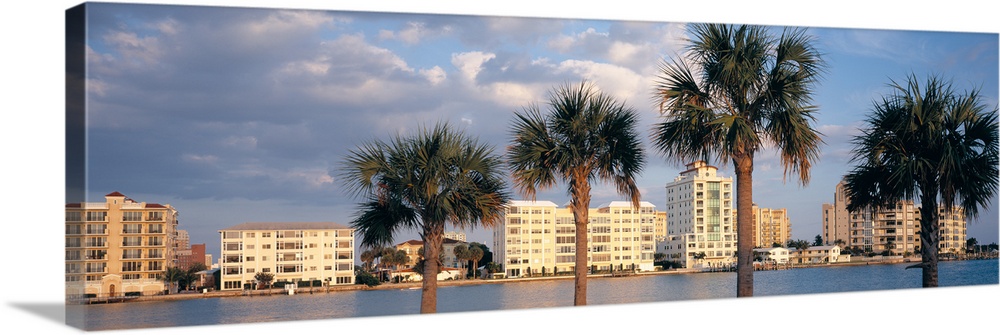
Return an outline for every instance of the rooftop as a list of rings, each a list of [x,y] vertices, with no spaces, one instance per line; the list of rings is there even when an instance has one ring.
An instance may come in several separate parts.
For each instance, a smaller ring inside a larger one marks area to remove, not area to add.
[[[333,229],[352,229],[352,228],[333,222],[247,222],[222,229],[223,230],[310,230]]]

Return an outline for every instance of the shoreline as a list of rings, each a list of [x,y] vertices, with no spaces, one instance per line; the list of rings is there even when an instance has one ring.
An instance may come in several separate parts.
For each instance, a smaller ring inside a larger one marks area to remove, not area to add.
[[[114,301],[77,303],[81,305],[126,302],[169,301],[228,297],[288,295],[284,289],[275,288],[267,290],[255,290],[251,291],[237,290],[232,291],[182,292],[166,295],[142,296]],[[383,283],[377,286],[371,287],[361,284],[325,287],[301,288],[296,289],[294,295],[328,294],[345,291],[405,290],[422,288],[422,281],[401,283]],[[538,281],[572,280],[575,276],[554,276],[496,279],[438,280],[438,287],[499,284]],[[859,266],[908,263],[919,264],[919,259],[894,259],[875,262],[871,261],[857,261],[853,262],[795,265],[786,269],[762,270],[756,271],[780,271],[818,267]],[[669,270],[628,273],[624,276],[618,276],[610,274],[596,274],[588,275],[588,279],[597,278],[616,278],[621,277],[690,274],[721,272],[708,269],[673,269]],[[973,260],[984,260],[982,259],[949,259],[938,261],[943,262]],[[734,271],[720,271],[724,272],[736,272]]]

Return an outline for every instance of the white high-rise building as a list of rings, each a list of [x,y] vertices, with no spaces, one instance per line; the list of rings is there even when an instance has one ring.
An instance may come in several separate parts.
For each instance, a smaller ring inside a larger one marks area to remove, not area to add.
[[[666,185],[667,199],[666,207],[667,223],[667,236],[657,243],[657,252],[665,254],[668,260],[679,262],[687,268],[704,267],[725,267],[735,265],[735,255],[737,248],[737,235],[734,211],[734,190],[732,177],[724,178],[718,175],[718,168],[709,165],[704,161],[696,161],[686,165],[688,169]]]
[[[494,229],[493,261],[502,264],[508,277],[558,273],[570,274],[575,270],[576,230],[572,211],[566,206],[560,207],[550,201],[511,201],[508,206],[503,223]],[[639,209],[635,209],[629,201],[614,201],[588,210],[588,266],[597,271],[626,270],[651,271],[653,267],[655,244],[654,236],[655,204],[641,201]]]

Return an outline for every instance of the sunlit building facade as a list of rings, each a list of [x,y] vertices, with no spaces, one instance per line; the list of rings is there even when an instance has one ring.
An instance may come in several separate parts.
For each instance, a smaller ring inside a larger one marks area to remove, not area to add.
[[[727,267],[735,264],[735,254],[737,246],[737,232],[735,228],[734,191],[732,178],[718,176],[718,167],[710,166],[704,161],[696,161],[687,165],[688,169],[682,172],[674,180],[666,185],[667,199],[666,205],[667,235],[664,239],[657,242],[657,251],[666,255],[666,259],[682,264],[685,268],[708,267]]]
[[[823,204],[823,234],[826,244],[841,244],[847,249],[857,249],[878,254],[905,255],[919,254],[921,246],[920,228],[921,206],[916,206],[912,200],[897,202],[895,206],[874,211],[871,208],[850,212],[846,208],[845,184],[842,180],[837,186],[834,204]],[[966,239],[966,218],[963,211],[959,206],[948,210],[939,204],[939,222],[940,228],[939,253],[963,253]]]
[[[788,215],[787,209],[783,208],[777,209],[759,207],[755,204],[752,208],[753,212],[753,232],[754,246],[760,248],[766,248],[778,245],[784,245],[787,241],[791,239],[791,224]],[[735,211],[734,219],[738,219],[739,212]]]
[[[502,224],[494,228],[493,261],[502,264],[507,277],[518,277],[541,274],[571,273],[575,270],[576,229],[572,212],[566,205],[561,207],[550,201],[518,201],[509,202]],[[641,202],[637,210],[629,201],[614,201],[588,210],[588,266],[595,271],[621,270],[648,271],[653,270],[655,207],[651,202]]]
[[[354,229],[333,222],[250,222],[237,225],[220,230],[221,248],[219,261],[222,290],[237,290],[256,287],[255,275],[259,272],[273,274],[273,282],[286,282],[295,283],[306,282],[313,287],[317,283],[324,285],[348,285],[354,283]]]
[[[66,204],[65,251],[66,294],[68,298],[88,297],[99,298],[161,294],[166,288],[161,278],[168,267],[174,266],[174,241],[178,223],[178,211],[171,206],[152,203],[138,202],[118,192],[106,194],[104,202],[91,202]]]

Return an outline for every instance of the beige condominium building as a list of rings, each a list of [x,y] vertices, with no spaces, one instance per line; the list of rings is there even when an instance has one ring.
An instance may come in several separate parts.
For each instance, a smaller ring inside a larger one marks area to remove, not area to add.
[[[896,255],[918,254],[921,246],[920,229],[921,206],[915,205],[913,201],[899,201],[895,206],[874,211],[870,209],[848,212],[846,208],[848,199],[845,195],[845,184],[842,180],[836,187],[834,204],[823,204],[823,231],[824,241],[828,244],[841,244],[846,248],[858,248],[866,252],[883,253],[887,252]],[[963,253],[966,235],[966,219],[961,207],[955,207],[950,211],[939,205],[939,220],[940,230],[939,253]]]
[[[221,271],[221,290],[237,290],[254,287],[256,274],[260,272],[273,274],[273,282],[307,282],[314,287],[317,282],[323,285],[341,285],[354,283],[354,229],[333,222],[248,222],[220,230],[221,247],[219,263]]]
[[[442,238],[442,249],[440,253],[443,267],[452,267],[457,268],[463,266],[463,261],[458,259],[454,251],[455,247],[462,245],[467,247],[470,245],[462,240],[458,240],[447,237]],[[399,266],[405,268],[414,267],[423,256],[420,252],[424,245],[423,241],[414,239],[403,242],[395,245],[395,249],[404,251],[408,259],[406,263]],[[464,237],[464,232],[462,236]]]
[[[719,177],[717,167],[711,166],[702,160],[687,164],[687,169],[666,186],[666,196],[667,236],[657,242],[656,252],[665,254],[667,260],[681,263],[685,268],[718,267],[731,266],[735,264],[737,233],[735,227],[735,196],[732,177]]]
[[[524,201],[518,200],[509,202],[502,224],[494,228],[493,261],[502,264],[507,277],[520,277],[532,274],[545,274],[573,272],[575,268],[576,232],[573,214],[567,206],[560,207],[550,201]],[[623,270],[652,271],[655,248],[654,234],[655,204],[642,202],[637,210],[629,201],[614,201],[588,210],[588,265],[594,270]]]
[[[172,206],[153,203],[138,202],[118,192],[106,194],[104,202],[71,203],[66,205],[65,239],[66,297],[93,297],[102,298],[138,295],[150,295],[162,293],[166,288],[161,278],[166,268],[174,266],[174,239],[178,221],[178,213]]]
[[[791,239],[791,225],[788,216],[787,209],[783,208],[779,209],[763,208],[754,204],[752,208],[753,212],[753,243],[755,247],[762,248],[767,248],[776,245],[784,245],[787,241]],[[734,210],[734,220],[738,219],[739,212]]]

